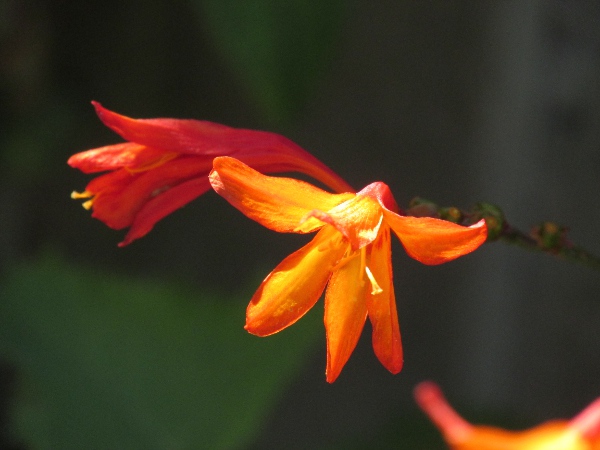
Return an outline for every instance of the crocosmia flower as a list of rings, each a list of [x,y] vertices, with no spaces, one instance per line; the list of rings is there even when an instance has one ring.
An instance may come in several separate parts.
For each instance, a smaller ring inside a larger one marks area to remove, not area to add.
[[[307,174],[323,183],[335,191],[346,191],[351,188],[338,175],[309,153],[288,139],[278,134],[268,132],[234,128],[206,121],[167,119],[133,119],[105,109],[98,103],[92,102],[101,121],[128,142],[111,145],[82,152],[74,155],[68,160],[68,164],[86,173],[108,172],[92,180],[83,193],[73,192],[72,197],[78,199],[86,199],[82,206],[93,211],[92,215],[113,229],[123,229],[129,227],[129,231],[120,246],[124,246],[149,232],[158,221],[210,189],[207,177],[212,167],[212,159],[217,156],[234,156],[263,172],[284,172],[295,171]]]
[[[415,387],[415,397],[418,404],[442,433],[450,448],[454,450],[600,450],[600,398],[597,399],[574,418],[569,421],[559,420],[547,422],[525,431],[510,431],[494,427],[472,425],[459,416],[447,402],[438,386],[431,382],[424,382]]]
[[[375,353],[382,364],[392,373],[397,373],[402,369],[403,357],[392,277],[391,252],[391,232],[396,234],[410,256],[426,264],[440,264],[471,252],[486,240],[486,226],[483,220],[468,228],[438,219],[401,216],[387,185],[380,182],[372,183],[359,192],[332,194],[305,182],[289,178],[266,176],[231,157],[221,157],[214,160],[214,168],[209,177],[214,190],[248,217],[277,232],[317,233],[311,242],[286,258],[268,275],[252,298],[248,307],[245,327],[250,333],[260,336],[269,336],[298,321],[317,301],[327,286],[325,297],[325,323],[327,343],[326,381],[332,382],[337,378],[356,345],[368,315],[373,326],[372,340]]]

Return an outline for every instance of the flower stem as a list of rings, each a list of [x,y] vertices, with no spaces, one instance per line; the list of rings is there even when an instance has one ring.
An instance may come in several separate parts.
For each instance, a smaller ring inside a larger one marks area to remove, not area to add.
[[[470,210],[464,210],[454,207],[441,207],[433,202],[416,197],[410,203],[405,215],[424,217],[422,216],[435,217],[464,225],[470,225],[485,218],[488,228],[488,236],[487,243],[500,240],[531,251],[546,253],[568,261],[581,264],[593,269],[600,270],[600,257],[596,256],[579,246],[575,246],[567,236],[568,228],[549,221],[543,222],[535,226],[527,233],[515,228],[507,222],[501,209],[495,205],[483,202],[476,205]]]

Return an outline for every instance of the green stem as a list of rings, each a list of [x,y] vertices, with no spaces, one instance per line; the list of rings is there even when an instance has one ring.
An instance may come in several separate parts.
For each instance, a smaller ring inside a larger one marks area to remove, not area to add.
[[[545,222],[533,227],[527,234],[513,227],[506,221],[502,210],[493,204],[485,203],[479,203],[468,212],[455,207],[440,207],[433,202],[417,197],[410,202],[409,207],[406,211],[406,215],[435,217],[465,225],[471,225],[484,218],[488,227],[488,242],[500,240],[528,250],[552,255],[568,261],[581,264],[600,271],[600,257],[592,254],[583,248],[572,244],[567,236],[567,228],[551,222]]]
[[[584,265],[593,269],[600,270],[600,258],[581,247],[572,245],[568,241],[561,245],[554,247],[546,247],[540,244],[540,241],[535,239],[529,234],[523,232],[506,224],[498,239],[531,251],[544,253],[552,255],[568,261],[578,263]],[[538,227],[534,227],[536,230]]]

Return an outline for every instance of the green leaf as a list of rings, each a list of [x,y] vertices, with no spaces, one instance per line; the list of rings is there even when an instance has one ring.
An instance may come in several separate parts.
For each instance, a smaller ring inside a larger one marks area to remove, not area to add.
[[[271,120],[282,121],[290,119],[306,102],[313,90],[316,82],[328,67],[335,44],[340,33],[348,2],[341,0],[316,1],[312,0],[256,0],[248,1],[226,0],[195,0],[194,3],[217,49],[241,82],[246,85],[253,99]]]
[[[319,336],[320,320],[317,314],[310,314],[299,325],[267,339],[251,336],[243,330],[244,314],[248,297],[235,302],[212,295],[204,295],[153,280],[134,280],[69,266],[58,258],[46,258],[40,262],[13,269],[0,286],[0,357],[16,364],[20,380],[13,420],[17,429],[17,438],[37,449],[143,449],[236,448],[248,443],[256,433],[261,422],[302,360],[311,344]]]

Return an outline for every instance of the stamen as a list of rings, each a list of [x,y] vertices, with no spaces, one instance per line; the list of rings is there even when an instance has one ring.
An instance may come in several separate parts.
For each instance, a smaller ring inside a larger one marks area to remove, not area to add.
[[[366,262],[366,249],[364,246],[361,250],[361,263],[359,271],[360,275],[361,274],[367,269]],[[360,280],[360,285],[362,288],[365,284],[365,281],[363,276],[361,275]]]
[[[91,200],[88,200],[81,205],[87,210],[90,210],[92,207],[94,199],[94,194],[86,190],[86,191],[80,193],[74,190],[71,194],[71,198],[74,199],[85,199],[89,198]]]
[[[86,191],[80,193],[76,191],[74,191],[71,193],[71,197],[72,199],[76,199],[89,198],[93,196],[94,195],[90,192],[86,190]]]
[[[350,261],[358,256],[358,252],[354,251],[349,252],[351,253],[346,252],[339,262],[330,270],[335,271],[342,267]]]
[[[383,290],[378,284],[369,267],[365,267],[365,271],[369,280],[371,283],[372,288],[371,293],[371,295],[375,295],[379,294],[383,292]]]

